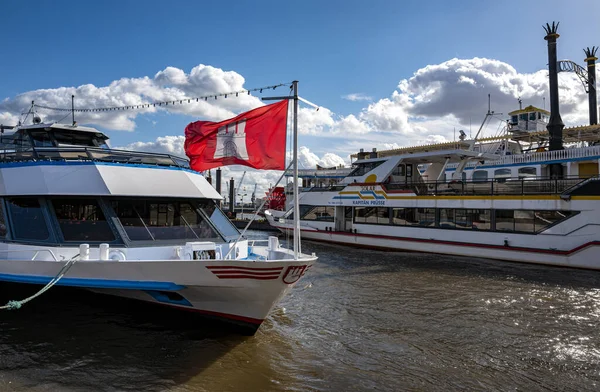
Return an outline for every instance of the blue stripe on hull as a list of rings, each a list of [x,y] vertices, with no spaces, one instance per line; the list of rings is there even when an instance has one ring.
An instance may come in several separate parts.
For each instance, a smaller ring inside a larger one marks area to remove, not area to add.
[[[140,281],[120,280],[93,279],[79,278],[73,278],[63,277],[56,285],[90,288],[130,289],[139,290],[157,290],[176,291],[184,289],[186,287],[170,282]],[[4,274],[0,274],[0,281],[20,283],[39,284],[46,285],[53,277],[22,275]]]

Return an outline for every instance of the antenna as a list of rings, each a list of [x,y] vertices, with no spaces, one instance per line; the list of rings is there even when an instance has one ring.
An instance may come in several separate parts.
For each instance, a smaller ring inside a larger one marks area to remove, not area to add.
[[[545,97],[543,97],[543,108],[545,111]]]
[[[519,110],[522,110],[522,101],[520,96],[518,99],[519,106]]]
[[[488,94],[488,114],[491,114],[491,94]]]

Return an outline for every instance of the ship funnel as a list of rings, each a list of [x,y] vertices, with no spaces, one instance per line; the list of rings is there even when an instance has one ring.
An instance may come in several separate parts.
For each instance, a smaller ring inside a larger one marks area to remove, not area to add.
[[[564,125],[560,115],[559,108],[558,73],[557,55],[556,42],[559,35],[557,31],[559,23],[554,21],[551,26],[548,22],[544,28],[547,35],[543,38],[547,41],[548,51],[549,83],[551,114],[547,128],[549,135],[549,150],[563,150],[562,137],[562,132]],[[563,169],[560,163],[550,164],[550,176],[553,178],[561,178]]]
[[[598,47],[594,47],[585,49],[584,50],[586,57],[585,61],[586,61],[588,68],[587,82],[588,86],[589,109],[589,113],[590,125],[598,124],[598,111],[596,89],[596,78],[595,63],[598,58],[596,56]]]

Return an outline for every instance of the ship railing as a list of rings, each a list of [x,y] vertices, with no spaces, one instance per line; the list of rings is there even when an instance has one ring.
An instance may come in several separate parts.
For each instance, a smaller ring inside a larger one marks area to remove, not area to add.
[[[117,163],[140,164],[162,166],[174,166],[178,167],[189,168],[189,163],[186,159],[166,154],[113,149],[108,149],[93,147],[31,147],[23,149],[8,149],[0,150],[0,162],[46,161],[93,161]]]
[[[394,183],[384,184],[385,190],[409,190],[418,195],[440,196],[449,195],[465,196],[474,195],[528,195],[551,194],[561,194],[566,190],[586,180],[586,178],[582,178],[575,176],[570,177],[556,178],[505,178],[482,181],[453,181],[449,182],[437,181],[426,181],[415,183]]]
[[[0,255],[4,255],[10,253],[33,253],[32,257],[28,260],[34,261],[37,260],[38,256],[42,253],[46,253],[50,255],[52,257],[53,261],[59,261],[55,254],[54,253],[51,249],[22,249],[14,250],[10,249],[6,249],[4,250],[0,250]],[[3,259],[7,259],[9,258],[5,258]]]
[[[523,154],[509,155],[505,155],[498,159],[483,163],[485,164],[498,166],[499,165],[536,163],[550,161],[565,160],[590,157],[591,158],[600,156],[600,146],[588,146],[590,147],[572,148],[567,148],[562,150],[538,152]],[[470,162],[466,167],[468,168],[480,165],[478,162]],[[453,164],[448,164],[446,168],[454,168],[458,166],[458,162]]]

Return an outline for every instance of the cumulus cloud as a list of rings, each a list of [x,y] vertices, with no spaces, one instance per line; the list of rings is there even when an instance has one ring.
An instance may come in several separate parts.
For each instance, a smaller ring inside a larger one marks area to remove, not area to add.
[[[343,95],[342,98],[343,99],[351,101],[371,101],[373,98],[362,93],[350,93],[352,94]]]
[[[215,120],[221,120],[262,105],[260,99],[251,95],[242,94],[234,99],[213,99],[196,101],[194,98],[203,96],[244,90],[245,79],[239,74],[233,71],[227,71],[207,65],[200,64],[187,73],[181,69],[170,67],[156,73],[154,77],[124,78],[112,82],[106,86],[97,86],[88,84],[77,87],[61,87],[53,89],[43,89],[26,92],[0,102],[0,119],[15,124],[20,113],[28,109],[32,100],[38,105],[50,107],[71,108],[71,95],[75,95],[75,108],[130,107],[168,101],[170,105],[156,106],[135,110],[88,112],[77,113],[76,117],[79,123],[100,125],[108,129],[132,131],[136,127],[135,120],[139,115],[164,111]],[[66,114],[39,108],[40,113],[45,121],[57,121]]]

